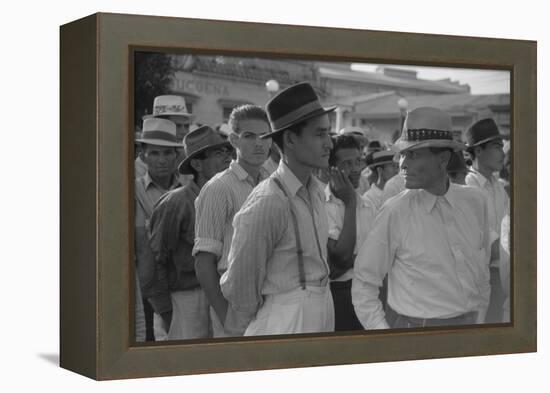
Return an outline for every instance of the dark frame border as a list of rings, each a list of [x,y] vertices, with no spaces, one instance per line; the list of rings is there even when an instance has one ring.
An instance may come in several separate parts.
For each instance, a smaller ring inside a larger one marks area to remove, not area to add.
[[[97,14],[62,27],[61,38],[61,366],[97,379],[110,379],[374,362],[527,352],[536,351],[536,153],[536,42],[526,41],[248,23],[112,14]],[[257,338],[191,341],[180,344],[154,344],[134,346],[130,339],[132,257],[133,253],[131,202],[132,189],[129,179],[133,178],[131,132],[129,54],[134,48],[168,51],[212,52],[263,57],[277,57],[424,65],[511,70],[512,200],[512,261],[513,303],[511,324],[476,327],[320,335],[291,336],[263,339]],[[90,121],[80,128],[91,144],[80,148],[83,160],[67,153],[78,140],[69,136],[77,122],[68,112],[69,107]],[[96,66],[75,71],[74,52],[80,41],[68,37],[76,32],[91,41],[78,54]],[[79,189],[82,196],[69,198],[67,190],[75,185],[74,166],[94,176]],[[89,228],[90,238],[68,228],[69,224]],[[82,89],[81,76],[93,77],[94,85]],[[96,215],[90,216],[91,205]],[[79,212],[83,206],[87,214]]]

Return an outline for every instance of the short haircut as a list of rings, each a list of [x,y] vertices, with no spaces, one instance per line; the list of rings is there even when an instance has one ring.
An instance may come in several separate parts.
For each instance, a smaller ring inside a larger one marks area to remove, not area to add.
[[[234,108],[231,113],[228,122],[230,129],[235,133],[240,133],[240,122],[244,120],[251,120],[251,119],[264,121],[269,125],[269,121],[266,113],[264,109],[260,107],[255,105],[242,105]]]
[[[355,149],[360,150],[360,144],[354,136],[350,134],[343,134],[332,138],[333,147],[330,152],[329,161],[329,166],[336,166],[336,152],[341,149]]]

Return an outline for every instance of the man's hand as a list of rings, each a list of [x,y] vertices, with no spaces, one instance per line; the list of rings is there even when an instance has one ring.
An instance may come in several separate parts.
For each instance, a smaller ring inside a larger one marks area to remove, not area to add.
[[[356,193],[354,188],[347,175],[343,171],[336,167],[332,167],[334,168],[330,168],[330,177],[329,182],[332,193],[338,198],[344,202],[344,204],[348,205],[356,202]]]

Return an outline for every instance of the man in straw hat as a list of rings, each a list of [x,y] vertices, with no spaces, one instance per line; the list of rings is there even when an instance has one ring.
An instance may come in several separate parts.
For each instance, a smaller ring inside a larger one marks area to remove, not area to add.
[[[356,262],[352,290],[353,301],[357,315],[366,329],[384,329],[390,326],[387,316],[394,314],[392,328],[457,325],[483,323],[489,301],[490,292],[488,267],[490,254],[488,208],[484,196],[473,188],[456,185],[449,181],[446,169],[452,152],[463,149],[463,144],[453,140],[450,116],[441,110],[422,106],[410,112],[406,117],[401,137],[396,142],[394,147],[400,154],[400,165],[407,190],[386,202],[377,217],[369,237],[359,251]],[[379,289],[386,274],[388,275],[388,315],[384,312],[378,297]]]
[[[183,174],[192,174],[194,178],[190,183],[167,193],[161,197],[155,206],[150,222],[150,244],[156,259],[156,271],[154,283],[154,295],[149,299],[155,310],[156,324],[161,322],[169,340],[204,338],[209,337],[211,329],[208,298],[202,289],[196,276],[192,251],[195,235],[195,208],[194,203],[203,185],[216,174],[226,169],[230,162],[230,144],[208,126],[203,126],[185,135],[183,142],[186,157],[179,167],[179,172]]]
[[[231,162],[229,168],[212,178],[202,189],[196,201],[196,218],[195,233],[196,237],[193,252],[198,279],[210,302],[214,337],[223,337],[228,335],[222,325],[227,309],[227,303],[222,294],[219,282],[221,275],[226,271],[229,252],[233,235],[233,218],[254,187],[267,176],[262,166],[268,155],[271,144],[271,139],[261,139],[260,137],[269,133],[270,129],[266,113],[262,108],[254,105],[245,105],[234,108],[229,119],[230,132],[229,141],[236,150],[237,159]]]
[[[330,125],[328,113],[337,108],[323,108],[312,86],[307,83],[299,83],[282,91],[267,103],[266,108],[272,132],[264,137],[273,139],[280,149],[282,157],[277,169],[270,177],[255,188],[234,218],[235,230],[230,252],[228,269],[221,279],[221,288],[230,306],[225,319],[226,329],[247,335],[261,335],[334,331],[334,308],[328,284],[327,244],[328,230],[323,190],[312,173],[315,169],[327,167],[332,143],[329,135]]]
[[[177,95],[163,95],[155,97],[153,104],[153,116],[157,118],[161,118],[169,120],[176,124],[176,133],[178,141],[180,144],[186,134],[189,132],[189,128],[194,116],[188,112],[184,97]]]
[[[362,196],[372,202],[378,210],[382,204],[382,196],[384,188],[387,182],[397,174],[399,169],[397,164],[394,160],[395,152],[388,150],[383,150],[379,151],[373,151],[369,153],[366,158],[366,163],[371,172],[371,176],[372,182],[370,188]]]
[[[499,242],[502,220],[509,212],[509,197],[503,185],[499,180],[498,172],[504,167],[505,155],[503,149],[503,139],[494,120],[489,117],[476,122],[469,127],[466,132],[466,143],[468,147],[468,152],[473,160],[472,169],[466,177],[466,184],[481,190],[487,198],[489,206],[489,219],[491,231],[492,252],[491,261],[491,281],[493,292],[490,309],[490,322],[500,322],[501,318],[500,306],[503,301],[503,296],[500,290],[499,277]]]
[[[148,224],[155,204],[161,196],[170,190],[181,186],[176,170],[177,149],[184,146],[177,141],[175,124],[169,120],[149,118],[144,121],[141,137],[135,141],[142,144],[142,157],[148,168],[145,175],[135,180],[135,250],[137,266],[144,302],[144,310],[146,318],[147,336],[147,341],[152,341],[154,337],[153,332],[153,309],[147,300],[152,294],[152,285],[155,268],[154,259],[149,245]]]

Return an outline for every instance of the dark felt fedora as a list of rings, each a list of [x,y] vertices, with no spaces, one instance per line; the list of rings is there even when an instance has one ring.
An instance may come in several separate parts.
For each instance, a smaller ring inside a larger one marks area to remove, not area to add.
[[[478,121],[473,124],[467,129],[466,134],[466,143],[468,147],[474,147],[492,140],[497,139],[502,139],[502,136],[499,132],[498,126],[495,121],[491,118],[487,118]]]
[[[178,168],[179,172],[183,174],[191,174],[190,165],[191,160],[199,154],[210,148],[219,147],[229,147],[230,143],[222,138],[221,135],[208,126],[202,126],[188,133],[184,138],[183,143],[186,157],[181,163]]]
[[[270,100],[266,105],[266,110],[271,128],[272,132],[263,136],[263,138],[270,137],[274,134],[283,131],[296,124],[314,117],[326,114],[335,110],[336,106],[326,108],[322,107],[318,97],[310,83],[304,82],[293,85],[282,91]]]
[[[453,140],[451,117],[445,112],[439,109],[431,107],[420,107],[409,112],[405,120],[401,136],[392,147],[395,151],[400,152],[427,147],[434,147],[449,148],[455,151],[462,150],[466,147],[463,143]]]

